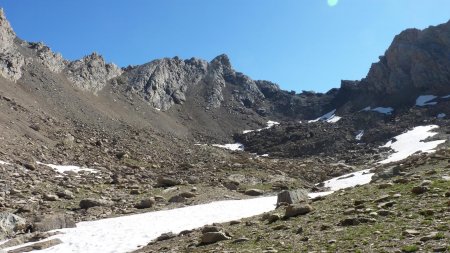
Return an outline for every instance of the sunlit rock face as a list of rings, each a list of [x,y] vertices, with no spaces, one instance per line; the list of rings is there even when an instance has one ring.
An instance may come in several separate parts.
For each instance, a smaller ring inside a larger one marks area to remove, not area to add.
[[[16,36],[9,23],[5,16],[3,9],[0,9],[0,75],[7,79],[15,82],[22,76],[22,72],[21,67],[25,64],[25,60],[23,56],[17,51],[14,42]]]
[[[114,64],[107,64],[103,58],[103,57],[95,53],[86,56],[79,60],[74,61],[68,64],[65,73],[68,79],[78,88],[82,90],[93,92],[94,94],[103,89],[107,82],[109,80],[122,74],[122,70]]]

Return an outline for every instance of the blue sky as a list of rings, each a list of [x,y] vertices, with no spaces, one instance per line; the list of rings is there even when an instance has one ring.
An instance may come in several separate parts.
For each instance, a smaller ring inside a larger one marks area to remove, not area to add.
[[[74,60],[95,51],[101,54],[108,60],[122,66],[141,64],[157,58],[179,56],[183,58],[197,57],[209,60],[222,53],[228,54],[235,69],[248,75],[254,79],[264,79],[278,83],[283,89],[300,91],[305,90],[326,91],[334,87],[339,87],[341,79],[355,80],[365,77],[371,64],[377,61],[390,44],[394,36],[406,28],[422,28],[446,22],[450,19],[450,0],[339,0],[332,8],[329,3],[337,0],[79,0],[73,1],[51,0],[0,0],[0,6],[4,8],[7,16],[19,37],[29,41],[43,41],[55,51],[61,52],[66,59]]]

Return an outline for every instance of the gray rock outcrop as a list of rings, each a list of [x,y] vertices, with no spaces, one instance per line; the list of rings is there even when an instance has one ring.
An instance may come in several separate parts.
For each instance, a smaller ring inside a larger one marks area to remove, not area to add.
[[[85,91],[89,91],[95,94],[99,91],[103,89],[109,80],[114,78],[122,74],[122,70],[114,64],[107,64],[102,56],[101,56],[96,53],[83,57],[82,59],[70,62],[65,70],[65,73],[68,79],[78,88]]]
[[[14,42],[16,36],[4,14],[3,9],[0,9],[0,75],[14,82],[21,78],[22,74],[22,67],[25,63],[25,59],[16,49]]]

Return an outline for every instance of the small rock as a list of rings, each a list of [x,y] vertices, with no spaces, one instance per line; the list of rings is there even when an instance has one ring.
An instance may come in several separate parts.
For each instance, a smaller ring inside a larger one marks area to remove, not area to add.
[[[403,231],[402,234],[404,236],[415,236],[420,235],[420,232],[416,230],[412,229],[407,229]]]
[[[151,208],[156,202],[154,198],[145,198],[147,199],[142,199],[139,203],[135,205],[136,208],[141,209]]]
[[[232,239],[222,232],[208,232],[203,234],[202,233],[201,242],[202,245],[215,243],[220,241]]]
[[[178,195],[185,198],[192,198],[196,197],[196,194],[192,192],[183,192]]]
[[[304,215],[313,211],[313,207],[311,205],[307,204],[297,204],[295,205],[290,205],[286,207],[285,213],[285,217],[288,218],[297,216],[302,215]]]
[[[55,201],[59,200],[58,196],[53,194],[44,194],[43,199],[47,201]]]
[[[61,240],[56,238],[57,239],[52,239],[47,241],[41,242],[40,242],[27,246],[12,250],[8,251],[8,253],[19,253],[28,252],[36,250],[41,250],[49,248],[62,243],[62,241]]]
[[[180,185],[182,183],[181,180],[176,179],[168,177],[158,177],[157,182],[157,187],[172,187],[178,185]]]
[[[164,233],[160,235],[160,236],[155,239],[157,241],[163,241],[171,239],[176,237],[176,235],[171,232],[167,233]]]
[[[263,191],[259,189],[249,189],[245,191],[244,194],[250,196],[259,196],[264,194],[264,191]]]
[[[416,186],[412,188],[411,192],[418,195],[418,194],[422,194],[428,191],[428,187],[424,186]]]
[[[85,209],[86,209],[99,206],[112,206],[113,204],[113,202],[108,200],[100,199],[89,198],[81,200],[79,204],[80,208]]]

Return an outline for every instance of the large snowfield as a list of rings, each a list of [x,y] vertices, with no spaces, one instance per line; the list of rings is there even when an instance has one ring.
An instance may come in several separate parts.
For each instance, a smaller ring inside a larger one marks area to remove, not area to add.
[[[158,211],[106,219],[78,223],[76,228],[61,229],[62,234],[51,237],[47,240],[58,238],[64,243],[38,252],[67,253],[99,253],[121,253],[135,250],[156,238],[163,233],[169,232],[178,233],[182,231],[197,228],[209,224],[230,221],[261,214],[275,209],[277,196],[270,196],[250,199],[218,201],[206,204],[191,206],[169,210]],[[324,182],[326,187],[330,187],[330,191],[310,193],[310,198],[332,194],[334,191],[369,183],[373,174],[366,170],[348,174]],[[4,251],[10,250],[32,244],[29,243],[6,249]]]

